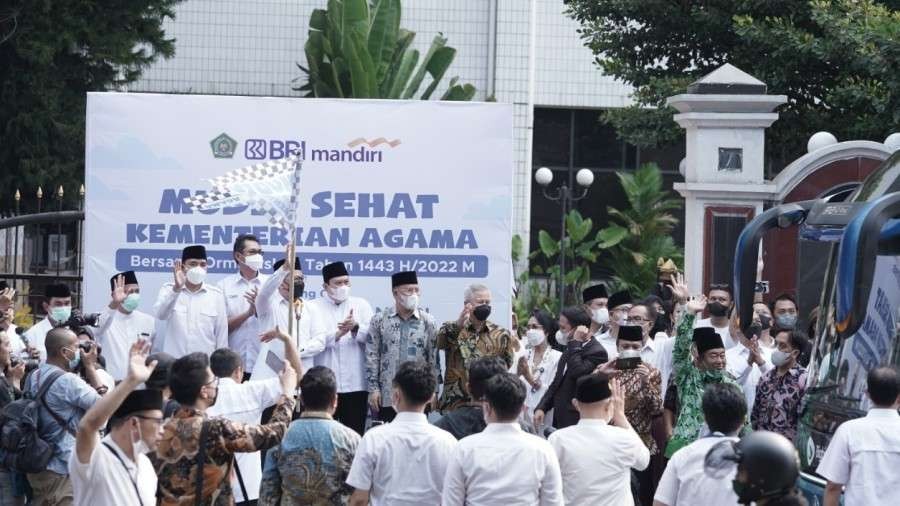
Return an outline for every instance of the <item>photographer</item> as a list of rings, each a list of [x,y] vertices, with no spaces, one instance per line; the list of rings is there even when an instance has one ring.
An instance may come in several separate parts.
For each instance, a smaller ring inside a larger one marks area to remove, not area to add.
[[[65,327],[57,327],[46,333],[46,345],[47,359],[27,380],[23,391],[35,396],[45,382],[51,382],[43,397],[46,408],[39,411],[39,437],[53,446],[53,455],[45,471],[27,474],[28,480],[33,490],[33,500],[35,504],[71,504],[73,497],[67,464],[75,443],[75,435],[79,421],[86,411],[100,399],[100,395],[80,377],[70,373],[84,361],[84,375],[91,379],[91,385],[98,385],[95,371],[96,357],[96,346],[88,353],[82,353],[75,333]]]
[[[90,372],[84,360],[80,361],[79,365],[72,372],[76,373],[89,384],[95,388],[100,395],[103,395],[115,387],[115,381],[111,375],[106,371],[105,359],[102,355],[102,347],[95,341],[93,331],[87,326],[71,328],[77,337],[78,343],[82,356],[86,358],[91,353],[95,358],[95,367]]]
[[[23,336],[28,344],[34,347],[39,353],[40,361],[46,360],[47,356],[45,345],[45,338],[48,332],[54,328],[64,325],[69,321],[72,314],[72,301],[70,288],[64,284],[51,284],[46,287],[45,294],[46,299],[43,303],[43,309],[47,317],[40,322],[31,327]]]

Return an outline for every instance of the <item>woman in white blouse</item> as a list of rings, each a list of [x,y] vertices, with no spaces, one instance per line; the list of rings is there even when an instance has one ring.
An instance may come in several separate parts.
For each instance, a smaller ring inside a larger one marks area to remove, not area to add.
[[[562,353],[548,346],[547,337],[555,334],[558,328],[556,321],[548,311],[535,309],[527,323],[527,329],[524,339],[524,351],[518,358],[516,366],[516,372],[525,384],[527,393],[525,403],[525,409],[522,415],[521,421],[526,428],[533,431],[533,413],[538,404],[552,382],[556,373],[556,369]],[[546,414],[544,426],[552,426],[552,411]]]

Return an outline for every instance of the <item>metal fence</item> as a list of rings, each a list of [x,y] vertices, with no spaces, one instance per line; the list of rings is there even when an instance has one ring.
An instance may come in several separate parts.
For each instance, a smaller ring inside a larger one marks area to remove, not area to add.
[[[83,233],[84,211],[84,185],[78,189],[77,209],[65,209],[65,189],[61,186],[48,198],[40,186],[30,195],[36,205],[23,206],[23,192],[17,189],[15,193],[13,210],[0,216],[0,278],[17,291],[16,308],[29,306],[31,316],[45,316],[42,305],[45,286],[59,281],[70,286],[73,296],[73,307],[80,307],[82,284]],[[19,211],[22,207],[33,208],[37,211],[23,214]]]

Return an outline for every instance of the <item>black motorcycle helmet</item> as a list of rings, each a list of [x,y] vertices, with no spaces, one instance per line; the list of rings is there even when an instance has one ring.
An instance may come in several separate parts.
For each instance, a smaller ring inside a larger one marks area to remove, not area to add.
[[[737,464],[737,472],[732,484],[740,504],[746,504],[764,499],[772,499],[785,496],[794,491],[799,474],[799,457],[791,442],[781,435],[766,431],[757,431],[746,436],[737,442],[723,441],[712,448],[705,458],[705,466],[707,474],[718,479],[724,478]]]
[[[799,473],[799,458],[793,445],[788,439],[776,433],[765,431],[757,431],[748,435],[735,444],[735,452],[738,458],[738,472],[735,482],[735,488],[741,502],[745,504],[762,499],[776,497],[790,493],[795,488]]]

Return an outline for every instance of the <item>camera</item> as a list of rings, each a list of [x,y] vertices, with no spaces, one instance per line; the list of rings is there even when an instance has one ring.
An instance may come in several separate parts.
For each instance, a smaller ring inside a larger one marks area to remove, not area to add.
[[[84,314],[80,309],[73,309],[70,318],[64,325],[72,329],[79,327],[83,327],[88,326],[93,327],[97,327],[101,313],[90,313]]]

